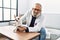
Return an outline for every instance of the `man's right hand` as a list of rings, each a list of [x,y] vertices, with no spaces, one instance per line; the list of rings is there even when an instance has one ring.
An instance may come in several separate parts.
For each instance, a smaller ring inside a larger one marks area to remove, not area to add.
[[[24,27],[18,27],[19,31],[22,32],[26,30]]]

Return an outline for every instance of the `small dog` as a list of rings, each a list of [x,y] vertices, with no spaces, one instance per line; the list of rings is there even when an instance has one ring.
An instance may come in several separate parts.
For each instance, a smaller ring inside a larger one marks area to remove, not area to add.
[[[15,32],[19,31],[20,32],[25,32],[27,30],[20,31],[20,28],[24,29],[26,29],[22,27],[26,27],[28,26],[24,25],[21,26],[20,20],[21,16],[20,15],[16,17],[14,14],[15,21],[15,25],[16,27],[14,31]]]
[[[20,15],[16,17],[14,14],[15,22],[16,30],[15,28],[14,32],[19,31],[20,24],[20,20],[21,16]]]

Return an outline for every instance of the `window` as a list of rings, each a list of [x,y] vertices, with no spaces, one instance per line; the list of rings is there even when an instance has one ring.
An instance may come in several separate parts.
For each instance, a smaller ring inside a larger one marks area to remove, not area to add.
[[[0,0],[0,21],[7,21],[14,20],[14,15],[18,15],[18,0]]]
[[[0,0],[0,7],[2,7],[2,0]]]
[[[16,0],[11,0],[11,8],[16,8]]]
[[[5,7],[10,8],[10,0],[3,0],[4,6]]]
[[[0,8],[0,21],[2,21],[2,8]]]
[[[10,20],[10,9],[4,9],[4,20]]]
[[[11,20],[14,20],[14,15],[16,15],[16,10],[11,10]],[[12,13],[13,13],[13,14],[12,15]]]

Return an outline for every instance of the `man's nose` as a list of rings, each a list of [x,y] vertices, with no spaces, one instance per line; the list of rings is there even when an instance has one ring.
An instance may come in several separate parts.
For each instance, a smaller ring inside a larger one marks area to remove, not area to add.
[[[34,11],[37,12],[37,10]]]

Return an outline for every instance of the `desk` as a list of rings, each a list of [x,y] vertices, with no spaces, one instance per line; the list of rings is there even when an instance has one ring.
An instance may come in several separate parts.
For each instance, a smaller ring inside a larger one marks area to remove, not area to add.
[[[3,26],[5,27],[0,27],[0,33],[14,40],[31,40],[36,37],[40,35],[40,33],[31,33],[19,32],[14,33],[13,30],[16,28],[13,26]]]

